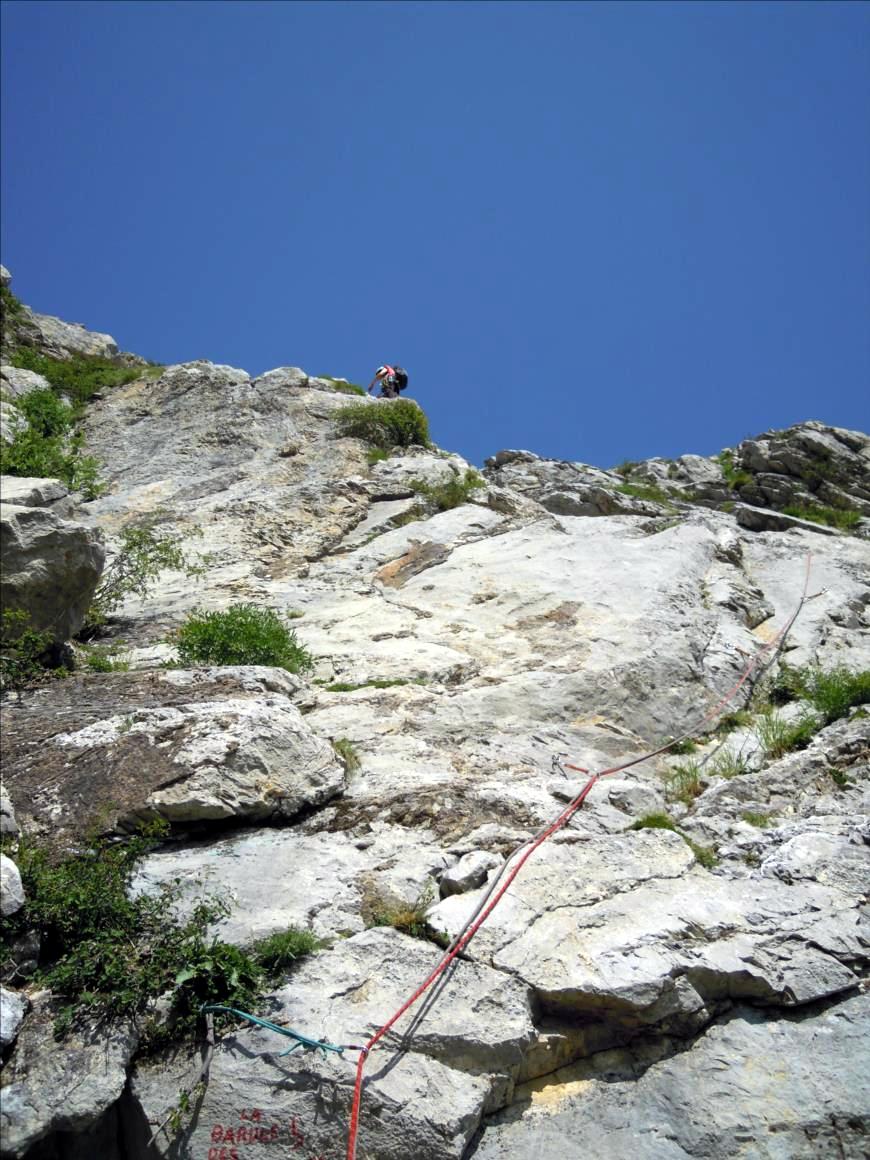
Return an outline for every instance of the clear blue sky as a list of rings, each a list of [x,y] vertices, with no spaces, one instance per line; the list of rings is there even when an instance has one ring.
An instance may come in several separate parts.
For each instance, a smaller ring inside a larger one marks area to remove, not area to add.
[[[367,383],[380,361],[401,361],[439,443],[477,461],[505,446],[604,465],[654,455],[709,454],[752,433],[810,418],[868,430],[870,409],[870,9],[868,3],[464,3],[52,2],[3,2],[2,253],[19,297],[36,308],[113,334],[122,347],[165,363],[205,357],[257,373],[286,363]]]

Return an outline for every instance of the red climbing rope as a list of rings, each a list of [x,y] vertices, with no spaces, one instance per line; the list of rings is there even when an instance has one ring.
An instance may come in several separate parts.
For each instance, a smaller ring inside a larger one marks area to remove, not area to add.
[[[387,1022],[378,1029],[361,1049],[357,1065],[347,1144],[346,1160],[355,1160],[359,1123],[364,1069],[369,1053],[383,1037],[444,972],[473,938],[509,888],[529,858],[541,845],[566,824],[582,805],[594,785],[602,778],[627,769],[666,752],[681,741],[692,736],[722,712],[770,652],[780,648],[807,599],[811,559],[808,553],[803,591],[796,609],[777,634],[750,659],[736,682],[704,716],[683,734],[657,749],[591,775],[582,789],[554,820],[536,835],[502,881],[499,875],[472,915],[468,919],[436,967]],[[585,773],[589,771],[564,762],[564,768]]]

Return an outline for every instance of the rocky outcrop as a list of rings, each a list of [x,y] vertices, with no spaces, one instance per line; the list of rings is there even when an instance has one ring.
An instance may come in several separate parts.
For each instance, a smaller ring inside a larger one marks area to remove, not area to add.
[[[17,865],[5,854],[0,854],[0,914],[5,918],[14,914],[24,905],[25,897],[20,874]]]
[[[26,612],[33,630],[49,632],[55,642],[61,643],[70,639],[82,625],[100,578],[105,558],[105,550],[99,533],[78,523],[64,520],[47,508],[3,503],[0,507],[0,544],[3,558],[2,599],[5,608]]]
[[[346,776],[329,743],[314,734],[292,701],[301,683],[283,670],[249,668],[143,673],[85,674],[44,689],[8,708],[2,742],[6,784],[18,808],[19,822],[56,832],[60,829],[78,835],[99,817],[103,824],[128,829],[147,817],[160,816],[174,823],[289,819],[305,808],[323,804],[341,790]]]
[[[103,1113],[115,1103],[126,1085],[126,1068],[136,1048],[137,1036],[129,1026],[93,1027],[85,1031],[72,1031],[59,1051],[53,1039],[54,1011],[48,994],[44,992],[32,996],[33,1009],[21,1027],[14,1052],[3,1071],[2,1099],[0,1103],[0,1134],[4,1156],[24,1156],[50,1133],[82,1133],[98,1122]]]
[[[867,437],[811,423],[749,441],[724,458],[655,459],[609,471],[508,450],[491,457],[470,502],[436,513],[425,492],[464,475],[470,465],[435,448],[399,449],[372,465],[361,441],[339,436],[334,416],[348,400],[335,383],[286,366],[252,379],[242,370],[195,361],[106,393],[87,413],[88,448],[105,463],[111,489],[81,513],[115,545],[120,531],[147,516],[184,537],[187,552],[210,556],[202,581],[167,572],[147,599],[129,598],[108,629],[123,640],[134,671],[85,675],[8,700],[3,708],[5,777],[22,829],[72,841],[98,811],[106,830],[124,832],[144,816],[170,819],[174,838],[141,861],[132,889],[150,893],[172,883],[180,916],[208,896],[227,905],[212,933],[241,947],[296,925],[327,943],[266,995],[256,1013],[346,1050],[281,1054],[291,1043],[267,1028],[224,1029],[205,1084],[185,1113],[178,1096],[198,1079],[203,1056],[188,1043],[161,1057],[130,1061],[135,1045],[122,1027],[97,1066],[84,1032],[69,1057],[85,1078],[79,1100],[55,1056],[43,1072],[37,1041],[49,1042],[47,1007],[26,1017],[10,1062],[14,1096],[7,1122],[12,1156],[76,1158],[83,1148],[108,1160],[187,1157],[268,1147],[278,1157],[343,1152],[358,1046],[393,1014],[439,962],[442,948],[384,926],[401,907],[439,943],[453,936],[527,844],[583,789],[587,770],[640,762],[599,780],[570,824],[538,849],[441,984],[401,1019],[369,1061],[361,1121],[361,1154],[400,1159],[593,1154],[679,1157],[854,1153],[868,1114],[856,1055],[870,942],[861,918],[867,872],[867,721],[860,710],[822,729],[803,751],[770,760],[750,719],[723,739],[712,734],[717,710],[742,706],[757,676],[734,689],[801,602],[811,552],[808,598],[783,647],[789,664],[870,669],[868,544],[773,509],[811,501],[860,510]],[[243,600],[298,614],[293,626],[316,666],[305,679],[269,669],[175,670],[171,632],[195,605],[216,610]],[[639,760],[666,739],[688,732],[698,740],[693,791],[674,801],[681,757]],[[759,507],[768,523],[756,530],[743,514]],[[667,810],[673,830],[652,826]]]

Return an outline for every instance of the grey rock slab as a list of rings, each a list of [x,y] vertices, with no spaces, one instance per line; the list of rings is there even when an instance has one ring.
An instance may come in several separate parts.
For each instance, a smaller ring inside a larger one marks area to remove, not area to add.
[[[5,787],[0,786],[0,835],[7,835],[14,836],[18,834],[19,830],[13,806]]]
[[[0,390],[12,399],[18,398],[36,390],[51,390],[50,382],[43,376],[35,372],[7,364],[3,364],[0,368]]]
[[[870,1102],[866,1080],[866,1042],[870,1027],[870,1003],[865,995],[839,1002],[813,1018],[776,1017],[764,1011],[741,1007],[706,1032],[687,1049],[662,1059],[655,1047],[629,1052],[607,1052],[517,1090],[516,1104],[486,1121],[483,1135],[473,1152],[474,1160],[541,1160],[551,1157],[578,1160],[601,1154],[615,1160],[728,1160],[740,1156],[780,1160],[818,1160],[832,1156],[856,1158],[863,1154],[870,1125]]]
[[[219,821],[237,817],[262,820],[293,817],[302,807],[319,805],[341,791],[346,776],[329,743],[313,733],[287,695],[300,683],[288,673],[256,668],[199,670],[194,672],[89,674],[72,678],[3,707],[3,744],[5,780],[20,816],[26,816],[41,827],[78,829],[102,811],[116,825],[126,827],[141,818],[160,815],[174,822]]]
[[[12,276],[9,270],[4,266],[0,264],[0,285],[7,287],[11,284]]]
[[[19,911],[26,901],[25,894],[19,869],[13,860],[5,854],[0,853],[0,914],[5,918],[9,917]]]
[[[230,904],[230,913],[215,926],[222,939],[246,945],[290,926],[309,928],[320,938],[360,932],[374,911],[397,905],[413,905],[428,888],[434,897],[434,879],[449,863],[441,850],[418,831],[381,825],[362,839],[347,833],[300,833],[297,828],[244,832],[212,842],[199,842],[180,849],[170,848],[150,855],[142,861],[132,884],[135,891],[151,891],[179,880],[182,890],[180,908],[186,914],[201,897],[221,897]]]
[[[3,555],[2,599],[5,608],[23,610],[30,618],[30,627],[38,631],[48,631],[56,642],[67,641],[81,627],[100,577],[105,559],[105,550],[99,534],[79,523],[64,520],[49,509],[3,503],[0,507],[0,543]]]
[[[112,335],[89,331],[79,323],[69,323],[55,317],[28,311],[30,319],[37,329],[41,343],[48,353],[63,356],[71,353],[106,358],[112,358],[120,352]]]
[[[411,996],[443,960],[444,950],[385,927],[362,932],[301,963],[287,983],[271,997],[277,1008],[271,1018],[295,1028],[307,1028],[306,1034],[336,1042],[365,1043]],[[383,1043],[387,1051],[399,1048],[430,1056],[450,1067],[477,1074],[496,1073],[512,1083],[522,1071],[525,1054],[537,1037],[532,1015],[529,989],[514,977],[479,964],[457,960],[437,983],[386,1034]],[[369,1062],[375,1072],[382,1057],[380,1048]]]
[[[290,1042],[266,1030],[254,1029],[224,1036],[212,1062],[207,1083],[193,1119],[184,1122],[184,1157],[216,1157],[225,1160],[262,1152],[275,1160],[328,1160],[345,1152],[353,1087],[355,1054],[345,1058],[298,1052],[282,1059],[278,1054]],[[361,1109],[357,1156],[389,1160],[461,1160],[487,1108],[493,1082],[487,1077],[460,1072],[424,1055],[412,1052],[373,1056],[368,1067]],[[178,1104],[178,1090],[196,1080],[201,1060],[178,1054],[171,1059],[139,1064],[130,1084],[133,1109],[127,1123],[161,1124]],[[179,1151],[161,1133],[148,1156],[175,1157]],[[127,1142],[130,1160],[145,1160],[146,1153],[135,1137]]]
[[[18,506],[33,507],[51,507],[57,515],[66,518],[72,513],[73,504],[69,499],[69,488],[61,480],[28,477],[8,476],[0,476],[0,495],[2,502]]]
[[[26,996],[0,985],[0,1046],[4,1049],[14,1043],[17,1037],[28,1006],[28,1001]]]
[[[490,871],[500,866],[503,860],[501,857],[485,851],[472,851],[463,855],[455,865],[447,869],[441,877],[439,884],[442,897],[454,894],[460,894],[472,889],[476,889],[484,884]]]
[[[860,898],[817,885],[785,886],[759,878],[740,884],[693,867],[694,855],[676,833],[646,830],[606,839],[567,834],[562,844],[549,843],[532,856],[468,949],[471,955],[517,975],[533,986],[546,1010],[598,1019],[604,1016],[627,1027],[657,1023],[689,1031],[708,1004],[729,996],[804,1003],[849,989],[858,982],[852,968],[812,942],[802,930],[820,911],[835,916],[846,940],[853,936]],[[430,923],[453,938],[480,898],[477,894],[447,898],[430,911]]]
[[[12,1056],[4,1068],[2,1096],[0,1103],[0,1136],[4,1157],[21,1160],[38,1141],[56,1131],[81,1132],[94,1125],[102,1114],[118,1099],[126,1084],[126,1069],[137,1044],[137,1036],[130,1028],[114,1025],[86,1031],[72,1030],[61,1045],[54,1043],[52,1028],[54,1015],[46,992],[33,998],[33,1008],[21,1027]]]

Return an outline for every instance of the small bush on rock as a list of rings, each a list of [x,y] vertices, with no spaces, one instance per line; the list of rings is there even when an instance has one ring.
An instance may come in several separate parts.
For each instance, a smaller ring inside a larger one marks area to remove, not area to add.
[[[221,903],[199,903],[186,923],[173,917],[174,892],[170,889],[132,897],[129,888],[136,862],[166,834],[166,823],[157,823],[126,843],[95,838],[76,852],[58,855],[46,847],[23,841],[15,855],[25,888],[26,904],[4,927],[3,961],[15,963],[14,941],[28,930],[35,930],[41,942],[37,982],[49,987],[61,1007],[55,1034],[62,1035],[75,1024],[96,1019],[143,1018],[156,998],[170,992],[176,1033],[193,1027],[202,1001],[244,1006],[252,1002],[260,982],[260,968],[239,949],[207,936],[207,928],[227,913]]]
[[[41,354],[29,347],[21,347],[9,358],[12,365],[35,372],[45,377],[58,394],[67,396],[75,408],[85,403],[97,392],[130,382],[141,376],[143,372],[142,368],[125,367],[103,357],[75,354],[67,359],[57,359]]]
[[[264,665],[281,668],[296,674],[314,666],[311,656],[298,642],[294,633],[274,610],[248,603],[234,605],[223,611],[208,612],[194,611],[176,633],[175,642],[181,664],[242,665]]]
[[[412,481],[410,486],[415,493],[425,500],[427,505],[440,512],[449,510],[468,502],[473,492],[485,486],[485,482],[479,474],[472,469],[468,469],[464,475],[457,474],[445,484],[431,485],[421,481]]]
[[[22,609],[4,609],[0,626],[0,690],[18,690],[31,686],[51,677],[67,676],[66,668],[48,668],[48,652],[52,643],[52,633],[35,631],[32,627],[29,615]]]
[[[407,447],[414,445],[429,447],[428,421],[425,413],[417,404],[409,400],[395,399],[362,404],[353,404],[336,411],[335,418],[340,435],[359,438],[377,447],[388,449],[394,446]]]
[[[127,597],[132,595],[144,597],[151,591],[154,581],[164,570],[176,570],[193,579],[204,574],[207,562],[206,558],[190,559],[184,550],[182,535],[170,532],[157,532],[155,515],[149,520],[123,530],[119,548],[107,567],[97,588],[83,628],[79,635],[81,639],[87,639],[96,633],[111,613],[117,610]]]
[[[314,935],[311,931],[291,927],[284,931],[277,932],[254,944],[253,956],[270,977],[274,977],[289,969],[302,958],[326,946],[325,942]]]

